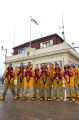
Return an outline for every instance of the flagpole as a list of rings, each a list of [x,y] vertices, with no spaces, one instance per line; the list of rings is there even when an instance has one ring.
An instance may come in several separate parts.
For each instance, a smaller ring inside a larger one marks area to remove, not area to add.
[[[32,16],[30,16],[30,49],[31,47],[31,20]]]
[[[13,48],[14,48],[14,47],[15,43],[14,45],[15,41],[15,32],[16,26],[14,29],[14,35],[13,44]],[[10,54],[13,54],[14,53],[14,49],[13,50],[13,53]]]
[[[13,46],[14,48],[15,36],[15,27],[14,30],[14,37],[13,42]]]

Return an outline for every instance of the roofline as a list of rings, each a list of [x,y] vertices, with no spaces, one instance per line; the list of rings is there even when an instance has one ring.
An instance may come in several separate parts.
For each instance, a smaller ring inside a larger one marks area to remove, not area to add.
[[[49,36],[44,36],[44,37],[33,40],[31,42],[32,43],[36,41],[39,41],[46,38],[55,36],[59,37],[62,41],[64,41],[59,35],[55,33],[56,34],[47,35]],[[29,42],[31,41],[24,43],[14,47],[12,49],[22,46],[26,44],[27,44],[31,43]]]
[[[75,48],[70,45],[70,44],[66,42],[73,50],[79,54],[75,49]]]

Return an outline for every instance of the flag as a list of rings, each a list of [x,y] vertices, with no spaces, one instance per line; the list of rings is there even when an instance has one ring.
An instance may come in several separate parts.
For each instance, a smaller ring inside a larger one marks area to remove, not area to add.
[[[32,17],[31,19],[31,22],[36,23],[34,24],[39,25],[36,20],[35,21]]]

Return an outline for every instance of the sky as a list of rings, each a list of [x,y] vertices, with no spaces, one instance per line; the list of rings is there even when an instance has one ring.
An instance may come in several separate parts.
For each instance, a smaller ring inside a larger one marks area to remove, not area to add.
[[[48,35],[56,33],[63,38],[62,33],[62,29],[59,29],[59,24],[61,28],[62,26],[62,17],[64,22],[65,39],[71,46],[72,44],[70,43],[75,43],[74,47],[75,46],[79,46],[79,34],[78,36],[79,28],[79,0],[0,0],[0,47],[3,46],[3,48],[8,50],[8,56],[10,56],[13,51],[13,46],[16,46],[25,42],[30,41],[30,15],[34,19],[40,24],[38,25],[34,25],[36,24],[31,23],[31,40],[33,40],[41,37],[41,33],[42,35],[42,37]],[[5,51],[0,51],[0,76],[3,72],[4,68],[3,61],[5,60],[5,56],[2,55],[5,54]],[[77,52],[79,52],[79,48],[76,48]],[[14,38],[15,36],[15,40]]]

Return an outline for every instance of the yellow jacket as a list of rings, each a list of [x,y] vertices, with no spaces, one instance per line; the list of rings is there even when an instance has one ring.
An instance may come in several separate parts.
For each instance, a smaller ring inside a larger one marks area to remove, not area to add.
[[[49,68],[48,71],[50,75],[50,78],[53,79],[54,73],[54,68]]]
[[[74,77],[78,76],[79,74],[78,68],[70,68],[70,70],[72,73]]]
[[[3,77],[6,82],[8,82],[10,79],[11,83],[12,81],[13,83],[16,76],[15,70],[13,68],[10,72],[8,69],[6,69],[3,74]]]
[[[29,67],[28,66],[25,70],[24,68],[24,77],[28,76],[27,75],[28,73],[30,77],[34,77],[35,75],[35,73],[33,69],[32,70],[32,66]]]

